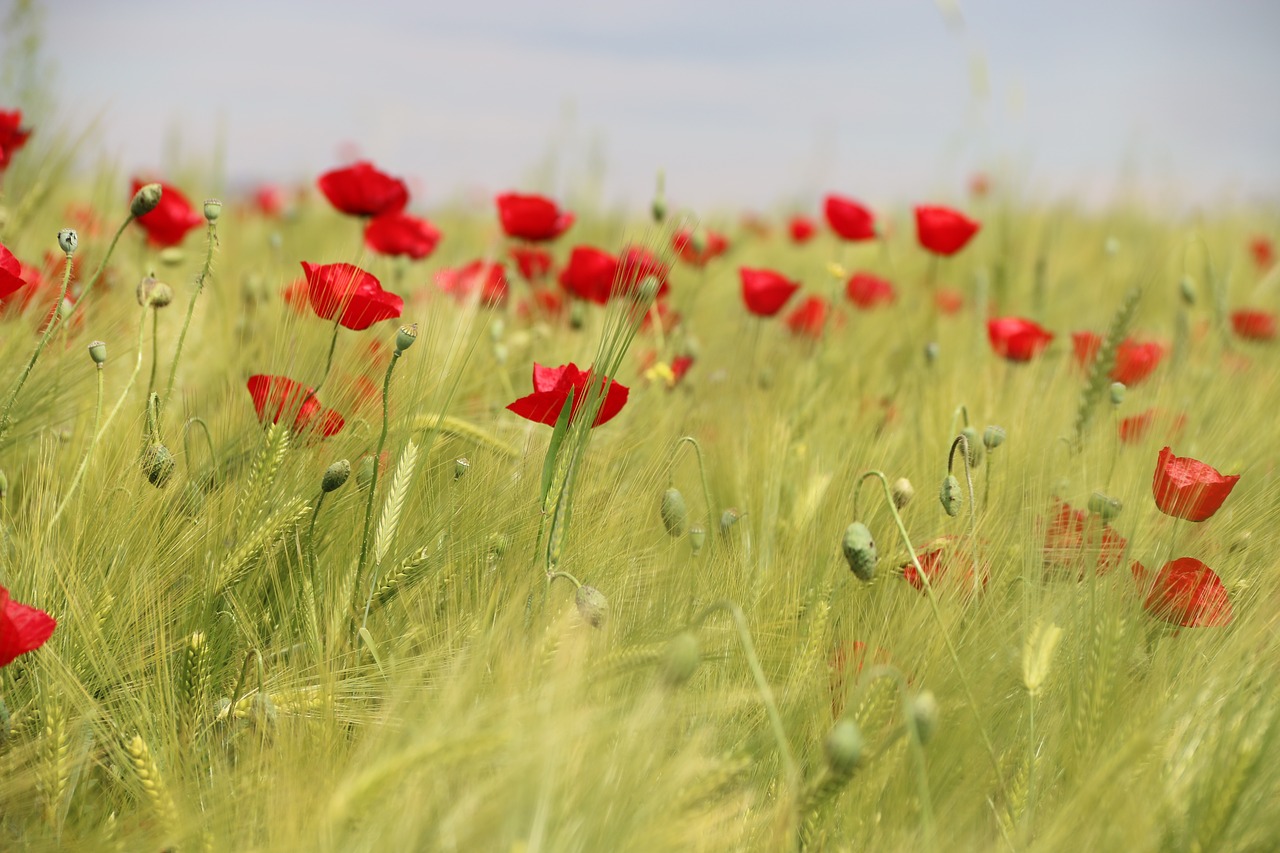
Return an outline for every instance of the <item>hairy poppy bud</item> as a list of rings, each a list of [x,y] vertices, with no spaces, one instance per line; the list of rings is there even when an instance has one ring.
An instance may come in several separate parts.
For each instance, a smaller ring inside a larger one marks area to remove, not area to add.
[[[651,303],[657,296],[660,290],[661,284],[654,276],[646,276],[635,291],[635,298],[638,303],[643,304]]]
[[[466,457],[460,457],[455,460],[454,473],[454,480],[460,479],[467,474],[471,466],[470,460]]]
[[[344,458],[336,461],[329,466],[325,471],[322,478],[322,492],[327,493],[335,491],[343,486],[350,476],[352,468],[350,461]]]
[[[678,489],[672,487],[665,490],[662,498],[660,511],[663,524],[670,536],[677,537],[685,532],[688,520],[688,511],[684,497]]]
[[[162,196],[162,186],[158,183],[151,183],[143,186],[136,192],[131,201],[130,210],[133,217],[141,217],[155,209],[158,205]]]
[[[662,680],[671,687],[678,687],[688,682],[694,674],[700,662],[700,642],[695,632],[687,630],[675,636],[668,644],[662,666]]]
[[[151,483],[159,488],[163,488],[169,480],[176,465],[176,460],[166,446],[156,442],[150,446],[144,455],[143,464],[143,469]]]
[[[688,535],[692,556],[697,557],[700,553],[705,543],[706,537],[706,530],[704,526],[700,524],[694,524],[689,528]]]
[[[579,299],[576,299],[571,302],[569,319],[571,328],[576,329],[581,329],[585,325],[587,313],[587,307],[585,302]]]
[[[204,201],[203,209],[204,215],[207,221],[211,224],[218,220],[222,207],[222,202],[217,199],[208,199]]]
[[[583,619],[595,628],[600,628],[604,621],[608,610],[608,600],[598,589],[584,584],[578,587],[575,597],[576,606]]]
[[[900,510],[910,503],[914,496],[914,489],[909,479],[902,477],[895,481],[891,487],[891,498],[895,508]]]
[[[100,367],[105,363],[106,357],[106,343],[100,340],[91,342],[88,347],[89,353],[94,363]]]
[[[982,445],[979,444],[978,435],[976,428],[971,426],[966,426],[961,430],[961,434],[965,439],[966,455],[968,463],[971,468],[977,467],[982,461]]]
[[[961,504],[961,489],[958,479],[953,475],[948,475],[944,480],[940,489],[939,497],[942,505],[948,516],[955,518],[959,513]]]
[[[837,723],[826,736],[823,746],[828,766],[833,773],[840,776],[848,776],[856,770],[861,761],[864,745],[864,741],[860,730],[855,721],[845,717]]]
[[[140,280],[135,292],[138,304],[143,307],[152,307],[157,308],[167,306],[172,301],[173,293],[170,287],[157,279],[153,275],[149,275]]]
[[[1088,501],[1088,508],[1090,513],[1100,516],[1104,522],[1113,519],[1121,512],[1123,505],[1120,500],[1109,496],[1101,492],[1095,491],[1091,495]]]
[[[60,247],[67,256],[73,255],[77,248],[78,244],[78,233],[73,229],[62,229],[57,232],[57,239]]]
[[[983,435],[983,444],[988,452],[992,451],[1003,444],[1007,436],[1006,431],[1001,427],[997,425],[988,425],[985,429]]]
[[[868,582],[873,581],[878,556],[877,549],[869,529],[862,522],[854,522],[847,527],[842,540],[842,551],[852,571],[861,581]]]
[[[928,743],[936,730],[939,712],[937,701],[931,691],[922,690],[910,701],[910,719],[919,739],[922,744]]]
[[[401,326],[398,331],[396,337],[395,342],[397,353],[401,353],[408,349],[415,341],[418,334],[418,325],[415,323],[405,326]]]
[[[1125,400],[1126,386],[1121,382],[1113,382],[1110,386],[1110,398],[1113,405],[1118,406]]]

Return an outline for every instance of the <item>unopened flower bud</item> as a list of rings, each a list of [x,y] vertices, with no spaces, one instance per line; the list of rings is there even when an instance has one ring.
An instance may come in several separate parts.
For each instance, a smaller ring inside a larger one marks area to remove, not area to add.
[[[926,363],[930,365],[934,364],[938,358],[940,353],[939,343],[930,341],[924,346],[924,352]]]
[[[662,665],[662,680],[671,687],[678,687],[688,682],[694,674],[700,662],[700,642],[695,632],[687,630],[675,636],[668,644]]]
[[[153,296],[158,286],[163,284],[151,274],[140,280],[136,288],[135,293],[138,304],[143,307],[147,307],[153,305]],[[170,291],[170,300],[172,295]]]
[[[657,177],[657,183],[655,195],[652,203],[651,210],[652,216],[655,223],[660,225],[666,220],[667,210],[665,196],[665,172],[659,171]]]
[[[653,301],[657,296],[660,290],[661,285],[657,278],[650,276],[646,276],[635,291],[637,301],[642,304],[647,304]]]
[[[104,341],[97,340],[90,343],[88,347],[89,353],[93,362],[100,367],[105,363],[106,357],[106,345]]]
[[[860,730],[855,721],[845,717],[833,727],[824,740],[824,753],[831,772],[839,776],[848,776],[856,770],[861,761],[864,745],[864,741]]]
[[[600,628],[607,616],[608,606],[607,598],[598,589],[585,584],[578,587],[575,597],[575,602],[578,610],[583,619],[595,628]]]
[[[731,507],[723,510],[720,520],[720,528],[722,535],[727,536],[732,527],[737,524],[741,517],[741,512],[736,508]]]
[[[322,492],[327,493],[335,491],[343,486],[350,476],[352,468],[351,463],[346,458],[335,461],[325,471],[322,478]]]
[[[418,333],[418,325],[415,323],[405,326],[401,326],[398,331],[396,336],[395,343],[397,353],[401,353],[408,349],[416,340]]]
[[[902,477],[895,481],[890,488],[891,498],[895,507],[900,510],[910,503],[914,496],[914,489],[909,479]]]
[[[972,426],[967,426],[962,429],[961,434],[965,439],[966,455],[968,463],[971,468],[977,467],[982,462],[982,446],[979,442],[979,437],[976,428]]]
[[[866,583],[873,580],[878,557],[877,549],[872,536],[866,525],[861,522],[854,522],[847,527],[842,540],[842,549],[844,556],[855,576]]]
[[[944,480],[940,489],[939,497],[942,505],[948,516],[955,518],[959,514],[961,503],[961,489],[958,479],[953,475],[948,475]]]
[[[664,526],[671,537],[678,537],[685,532],[688,521],[688,511],[684,497],[678,489],[671,487],[664,491],[661,503],[660,512]]]
[[[938,702],[930,690],[921,690],[910,702],[910,720],[922,745],[929,742],[936,730],[939,713]]]
[[[466,457],[460,457],[455,460],[454,471],[454,477],[455,481],[460,479],[467,474],[471,466],[470,460]]]
[[[158,183],[151,183],[143,186],[136,192],[131,201],[130,210],[133,217],[141,217],[155,209],[158,205],[162,196],[162,186]]]
[[[574,299],[571,304],[569,320],[571,329],[580,329],[585,325],[586,321],[587,307],[584,301]]]
[[[688,535],[692,556],[697,557],[704,546],[706,538],[706,530],[704,526],[700,524],[694,524],[689,528]]]
[[[73,229],[62,229],[57,232],[57,238],[59,245],[62,250],[68,257],[74,254],[78,245],[78,233]]]
[[[221,212],[222,206],[222,202],[217,199],[208,199],[204,201],[203,211],[207,222],[211,224],[217,221]]]
[[[1183,303],[1188,307],[1194,306],[1196,299],[1196,294],[1193,280],[1188,276],[1184,275],[1179,281],[1179,290]]]
[[[1006,430],[998,425],[988,425],[984,430],[982,439],[983,443],[988,452],[992,451],[1003,444],[1007,436]]]
[[[1100,516],[1104,522],[1109,521],[1119,515],[1123,507],[1122,501],[1095,490],[1091,495],[1088,501],[1088,509],[1090,513]]]
[[[1113,405],[1118,406],[1123,402],[1125,398],[1126,388],[1125,384],[1121,382],[1113,382],[1110,386],[1110,399]]]
[[[156,443],[150,446],[144,455],[143,468],[151,484],[159,488],[165,488],[176,466],[176,459],[164,444]]]

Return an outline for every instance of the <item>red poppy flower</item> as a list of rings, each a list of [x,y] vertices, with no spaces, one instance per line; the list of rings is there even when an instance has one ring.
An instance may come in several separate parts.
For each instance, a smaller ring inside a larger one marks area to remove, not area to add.
[[[19,656],[37,649],[49,639],[56,627],[56,622],[47,612],[12,600],[9,591],[0,585],[0,668],[6,666]]]
[[[1277,316],[1273,313],[1257,310],[1239,310],[1231,313],[1231,321],[1233,329],[1236,335],[1243,339],[1259,341],[1268,341],[1275,340],[1277,336]]]
[[[798,214],[791,217],[788,223],[788,231],[791,239],[796,245],[801,245],[809,241],[816,234],[817,228],[813,220],[806,216]]]
[[[810,296],[805,299],[787,316],[786,321],[789,328],[794,335],[807,337],[815,339],[820,338],[825,328],[830,309],[828,302],[824,298],[817,296]]]
[[[838,645],[830,654],[828,660],[829,685],[831,693],[832,711],[833,718],[839,718],[843,713],[848,692],[849,682],[860,676],[867,663],[890,664],[891,656],[887,650],[878,647],[868,656],[868,645],[860,640]]]
[[[880,305],[892,305],[896,300],[896,291],[891,282],[868,273],[860,272],[854,274],[847,282],[845,292],[850,301],[862,309],[870,309]]]
[[[146,233],[150,244],[161,248],[175,246],[181,243],[188,232],[204,223],[204,217],[194,209],[184,194],[169,184],[161,182],[162,194],[159,204],[152,210],[136,220]],[[135,178],[132,182],[131,197],[147,182]]]
[[[1033,321],[1015,317],[991,319],[987,324],[989,341],[995,353],[1013,362],[1028,362],[1044,349],[1053,339],[1054,335]]]
[[[253,197],[254,205],[263,216],[269,218],[278,218],[284,211],[286,203],[285,191],[277,184],[265,183],[258,186],[254,192]]]
[[[546,367],[535,363],[533,367],[534,392],[511,403],[506,408],[524,418],[551,426],[555,425],[571,392],[573,396],[569,419],[571,424],[593,387],[604,388],[605,377],[596,377],[591,369],[584,371],[572,363],[555,368]],[[592,427],[600,426],[615,417],[627,402],[629,389],[614,380],[608,385]]]
[[[452,295],[461,302],[479,290],[481,302],[487,306],[500,306],[506,303],[509,293],[509,287],[505,274],[505,267],[499,263],[490,263],[477,259],[461,267],[440,269],[435,275],[435,284],[441,291]]]
[[[551,255],[543,250],[526,246],[517,245],[510,248],[509,255],[515,260],[522,277],[527,281],[531,283],[539,282],[549,274],[552,268],[553,262]]]
[[[308,299],[317,316],[330,321],[340,316],[340,324],[348,329],[363,330],[377,322],[400,317],[403,310],[403,298],[383,290],[378,279],[356,266],[345,263],[318,265],[301,262],[308,285]]]
[[[22,114],[20,110],[8,111],[0,110],[0,171],[4,170],[10,163],[12,155],[23,146],[31,135],[31,130],[21,127]]]
[[[317,186],[335,209],[342,213],[355,216],[376,216],[386,213],[401,211],[407,206],[409,194],[408,188],[404,181],[381,172],[368,161],[360,161],[350,166],[333,170],[323,174],[317,180]]]
[[[695,360],[693,356],[687,354],[674,356],[669,364],[659,365],[657,351],[649,350],[642,355],[640,362],[640,372],[648,379],[652,381],[660,379],[664,380],[669,390],[679,384],[692,366]]]
[[[406,256],[414,260],[421,260],[433,253],[441,238],[441,232],[428,220],[411,216],[399,210],[378,215],[369,220],[364,233],[365,245],[371,250],[380,254],[392,256]]]
[[[1266,271],[1274,264],[1276,255],[1273,243],[1269,238],[1260,235],[1251,240],[1249,246],[1250,252],[1256,265],[1260,271]]]
[[[1167,445],[1160,451],[1153,479],[1153,495],[1159,510],[1171,516],[1195,522],[1207,520],[1215,514],[1240,479],[1239,475],[1223,475],[1209,465],[1192,458],[1176,457]]]
[[[937,255],[950,256],[960,251],[980,229],[980,224],[959,212],[945,207],[923,205],[915,207],[915,214],[918,241],[924,249]]]
[[[956,536],[943,536],[925,544],[917,553],[916,558],[931,586],[936,590],[941,582],[948,579],[968,590],[974,590],[979,583],[976,579],[975,564],[972,556]],[[925,584],[912,561],[908,560],[899,564],[904,579],[917,591],[925,592]],[[980,584],[983,589],[989,581],[989,571],[984,568]],[[956,568],[963,568],[962,575]]]
[[[608,301],[618,269],[618,258],[606,252],[589,246],[578,246],[573,249],[567,264],[560,274],[559,283],[567,292],[582,299],[604,305]]]
[[[291,429],[296,434],[302,434],[313,428],[318,429],[324,437],[330,437],[341,431],[345,424],[344,418],[333,410],[324,408],[317,399],[313,390],[287,377],[261,374],[249,377],[246,384],[259,420],[264,424],[292,421]]]
[[[666,295],[669,289],[667,279],[669,272],[669,267],[658,259],[655,255],[646,249],[633,245],[625,248],[619,257],[617,276],[610,293],[611,297],[631,295],[640,284],[647,279],[652,278],[658,282],[659,287],[656,296],[660,298]]]
[[[1124,443],[1133,443],[1139,441],[1147,435],[1154,421],[1156,414],[1156,409],[1148,409],[1135,415],[1121,419],[1117,426],[1118,439]]]
[[[944,315],[954,315],[960,312],[964,306],[964,296],[958,291],[941,287],[935,294],[934,301],[939,312]]]
[[[5,299],[11,296],[16,292],[30,283],[28,278],[24,276],[24,265],[4,246],[0,243],[0,299]]]
[[[1112,380],[1133,386],[1150,376],[1164,356],[1165,348],[1157,342],[1140,342],[1132,338],[1126,338],[1116,348],[1115,363],[1109,375]],[[1088,368],[1096,357],[1102,345],[1102,336],[1090,331],[1072,332],[1075,360],[1083,368]]]
[[[800,287],[799,283],[788,279],[779,273],[770,270],[741,267],[739,271],[743,300],[749,312],[759,317],[773,317],[779,312]]]
[[[290,307],[294,312],[300,315],[304,314],[308,303],[309,286],[306,277],[295,280],[281,290],[281,295],[286,305]]]
[[[1155,578],[1144,604],[1144,609],[1156,618],[1184,627],[1219,627],[1228,625],[1233,619],[1232,605],[1226,590],[1217,574],[1203,562],[1193,557],[1182,557],[1165,564]]]
[[[1045,566],[1074,572],[1082,580],[1093,567],[1099,575],[1121,565],[1128,541],[1099,517],[1073,508],[1064,502],[1054,499],[1055,507],[1045,528],[1043,551]]]
[[[518,315],[523,318],[538,315],[549,317],[557,317],[562,313],[564,306],[564,297],[561,292],[545,286],[535,286],[530,288],[530,298],[520,302],[517,308]]]
[[[876,238],[874,216],[870,210],[854,200],[834,194],[826,196],[824,203],[824,214],[829,227],[841,238],[848,241],[861,241]]]
[[[676,232],[672,239],[673,248],[681,261],[696,267],[702,268],[711,260],[725,253],[729,245],[723,234],[707,229],[700,239],[693,231],[685,229]]]
[[[511,192],[498,195],[496,199],[501,227],[508,236],[534,242],[552,241],[562,235],[575,221],[574,214],[561,210],[554,201],[543,196],[534,194],[526,195]]]

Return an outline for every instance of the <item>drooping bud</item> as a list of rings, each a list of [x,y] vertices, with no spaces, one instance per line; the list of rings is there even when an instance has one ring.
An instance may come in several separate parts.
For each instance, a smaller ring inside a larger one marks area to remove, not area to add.
[[[961,435],[965,437],[966,455],[970,468],[974,468],[981,464],[982,458],[982,446],[979,442],[979,437],[976,428],[972,426],[966,426],[961,431]]]
[[[872,536],[866,525],[861,522],[853,522],[847,527],[842,540],[842,550],[845,558],[854,574],[862,581],[869,582],[874,579],[878,555],[877,549]]]
[[[824,753],[831,772],[839,776],[848,776],[856,770],[861,761],[864,747],[864,741],[860,730],[855,721],[849,718],[843,718],[833,727],[824,740]]]
[[[936,730],[939,712],[938,703],[930,690],[922,690],[914,696],[910,703],[910,718],[921,744],[925,744],[929,742]]]
[[[410,347],[416,339],[418,334],[418,325],[415,323],[405,326],[401,326],[398,331],[396,336],[395,343],[397,353],[402,353]]]
[[[154,274],[150,274],[139,281],[135,293],[138,304],[143,307],[164,307],[172,301],[172,288],[155,278]]]
[[[720,528],[722,536],[728,536],[731,529],[740,520],[742,513],[736,508],[731,507],[723,510],[720,520]]]
[[[89,353],[93,362],[100,367],[105,363],[106,357],[106,344],[102,341],[98,340],[90,343],[88,347]]]
[[[158,183],[151,183],[143,186],[136,192],[131,201],[130,208],[131,216],[137,218],[149,213],[157,207],[162,197],[162,186]]]
[[[468,473],[471,466],[470,460],[466,457],[460,457],[455,460],[454,471],[454,477],[455,481],[460,479]]]
[[[57,232],[57,239],[60,247],[65,254],[69,257],[75,253],[78,245],[78,233],[73,229],[62,229]]]
[[[678,489],[672,487],[665,490],[661,503],[660,512],[663,524],[670,536],[677,537],[685,533],[688,522],[688,512],[685,499]]]
[[[348,459],[343,458],[332,463],[325,471],[322,478],[322,493],[329,493],[335,491],[343,486],[350,476],[352,467]]]
[[[948,475],[944,480],[940,489],[939,497],[942,505],[948,516],[953,517],[958,516],[962,500],[959,480],[953,475]]]
[[[162,489],[166,486],[176,466],[176,460],[167,447],[159,443],[153,443],[144,454],[143,463],[143,469],[152,485]]]
[[[706,538],[706,530],[704,526],[700,524],[694,524],[689,528],[688,535],[692,556],[697,557],[704,546]]]
[[[585,584],[578,587],[575,597],[575,602],[578,610],[583,619],[595,628],[600,628],[607,616],[608,606],[607,598],[598,589]]]
[[[1122,501],[1098,491],[1094,491],[1088,501],[1088,509],[1090,513],[1100,516],[1105,523],[1119,515],[1123,507]]]
[[[690,630],[686,630],[675,636],[668,644],[662,664],[662,680],[671,687],[680,687],[692,678],[700,662],[700,644],[697,634]]]
[[[983,444],[988,452],[992,451],[1003,444],[1007,436],[1006,430],[998,425],[988,425],[985,429],[983,435]]]
[[[1113,405],[1118,406],[1122,404],[1125,398],[1126,386],[1121,382],[1113,382],[1110,386],[1110,399]]]
[[[203,209],[204,215],[208,223],[212,224],[218,220],[222,207],[222,202],[218,199],[208,199],[204,201]]]
[[[895,507],[900,510],[910,503],[914,496],[914,489],[909,479],[902,477],[895,481],[892,485],[890,491],[892,501]]]

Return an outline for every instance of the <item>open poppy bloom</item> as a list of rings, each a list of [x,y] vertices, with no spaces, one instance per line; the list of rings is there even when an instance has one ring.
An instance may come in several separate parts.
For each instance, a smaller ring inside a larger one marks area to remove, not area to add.
[[[791,239],[796,245],[801,245],[809,241],[816,234],[817,228],[813,220],[806,216],[797,214],[791,217],[788,223],[788,232]]]
[[[1120,565],[1127,547],[1128,541],[1098,516],[1074,509],[1066,503],[1055,499],[1054,508],[1045,527],[1043,552],[1046,567],[1070,572],[1082,580],[1094,568],[1098,574],[1103,574]]]
[[[561,272],[558,281],[565,291],[581,299],[605,305],[608,301],[618,269],[618,258],[606,252],[589,246],[578,246],[572,250],[568,263]]]
[[[24,276],[24,268],[20,261],[4,246],[0,243],[0,300],[5,299],[24,287],[29,283],[28,278]]]
[[[1221,627],[1229,624],[1233,618],[1232,606],[1226,590],[1217,574],[1203,562],[1193,557],[1182,557],[1165,564],[1156,576],[1144,602],[1144,609],[1153,616],[1166,622],[1184,627]],[[1140,564],[1135,564],[1135,573],[1140,583],[1144,581],[1145,570],[1141,570]]]
[[[825,328],[830,309],[828,302],[820,296],[810,296],[805,299],[792,311],[787,315],[786,322],[793,335],[815,339],[820,338]]]
[[[0,172],[7,168],[14,153],[24,146],[31,134],[30,130],[21,126],[22,114],[20,110],[6,111],[0,109]]]
[[[980,228],[980,224],[961,213],[946,207],[922,205],[915,208],[915,214],[918,241],[923,248],[937,255],[951,256],[963,249]]]
[[[136,220],[146,233],[150,244],[160,248],[175,246],[181,243],[187,233],[205,222],[203,215],[194,209],[184,194],[174,187],[160,181],[162,189],[161,199],[156,207]],[[148,182],[134,178],[132,182],[131,197]]]
[[[1015,317],[991,319],[987,324],[989,341],[995,353],[1012,362],[1028,362],[1038,354],[1054,339],[1054,335],[1033,321]]]
[[[460,301],[479,290],[481,303],[488,306],[499,306],[506,303],[509,293],[509,287],[505,274],[505,267],[499,263],[489,263],[478,259],[461,267],[441,269],[435,275],[435,284],[442,291],[450,294]]]
[[[9,591],[0,585],[0,668],[8,665],[20,655],[36,650],[49,639],[56,627],[56,622],[47,612],[12,600]]]
[[[618,260],[617,275],[610,292],[610,297],[629,296],[647,279],[653,278],[658,284],[657,297],[665,296],[669,289],[668,281],[669,267],[648,250],[641,247],[632,245],[625,248],[620,255]]]
[[[510,248],[509,255],[514,260],[521,275],[525,280],[531,283],[539,282],[551,273],[553,262],[551,255],[543,250],[527,246],[515,245]]]
[[[259,420],[262,424],[291,422],[291,429],[296,434],[302,434],[311,429],[318,429],[323,436],[330,437],[341,431],[345,424],[344,418],[335,411],[324,408],[316,398],[314,390],[286,377],[260,374],[249,377],[246,384]]]
[[[896,292],[892,283],[869,273],[859,272],[850,277],[845,287],[846,297],[861,309],[870,309],[880,305],[892,305],[896,300]]]
[[[555,425],[572,391],[573,398],[569,419],[571,424],[593,389],[604,389],[603,397],[592,427],[600,426],[615,417],[627,402],[630,389],[613,380],[604,388],[605,377],[597,377],[590,369],[583,371],[572,363],[555,368],[546,367],[535,363],[533,367],[534,392],[511,403],[505,408],[524,418],[550,426]]]
[[[1215,514],[1240,478],[1239,474],[1224,476],[1211,466],[1192,458],[1176,457],[1167,445],[1160,451],[1153,479],[1153,495],[1158,508],[1167,515],[1195,522],[1205,521]]]
[[[408,188],[404,181],[382,172],[367,161],[359,161],[350,166],[337,169],[322,174],[317,180],[317,186],[336,210],[347,215],[371,217],[403,210],[408,202]]]
[[[673,236],[672,245],[677,255],[683,262],[699,268],[703,267],[710,261],[727,251],[729,244],[724,235],[708,229],[700,236],[689,230],[685,229],[676,232]]]
[[[1162,421],[1167,439],[1172,440],[1180,436],[1187,422],[1187,417],[1185,413],[1174,415],[1163,413],[1154,408],[1150,408],[1131,416],[1121,419],[1117,425],[1117,433],[1120,441],[1125,444],[1139,442],[1148,435],[1158,418]]]
[[[340,325],[353,330],[362,330],[377,322],[400,317],[403,310],[403,298],[383,290],[378,279],[356,266],[345,263],[318,265],[301,262],[308,285],[308,299],[317,316],[327,320],[339,319]]]
[[[1121,382],[1128,386],[1134,386],[1150,376],[1164,356],[1165,348],[1157,342],[1142,342],[1127,337],[1116,348],[1114,365],[1108,376],[1114,381]],[[1090,331],[1072,332],[1073,347],[1076,363],[1087,370],[1096,358],[1102,344],[1102,336]]]
[[[575,221],[574,213],[561,210],[553,200],[540,195],[509,192],[498,195],[496,199],[501,227],[508,236],[534,242],[552,241],[563,234]]]
[[[876,237],[874,216],[870,210],[854,200],[842,196],[831,194],[824,199],[824,215],[829,226],[838,236],[847,241],[860,241],[872,239]]]
[[[759,317],[772,317],[778,313],[800,287],[799,283],[790,280],[778,273],[771,270],[744,268],[739,268],[743,300],[749,312]]]
[[[1230,316],[1232,326],[1236,335],[1242,339],[1258,341],[1269,341],[1277,339],[1277,318],[1276,314],[1259,310],[1236,310]]]
[[[441,238],[441,232],[428,220],[411,216],[399,210],[378,215],[369,220],[364,233],[365,244],[371,251],[390,256],[405,256],[415,260],[421,260],[433,253]]]
[[[940,537],[922,546],[915,556],[925,577],[935,590],[946,580],[972,591],[986,587],[989,580],[989,571],[984,567],[980,581],[976,577],[974,556],[958,537],[948,535]],[[916,591],[925,592],[925,583],[914,563],[910,559],[899,562],[903,577]]]

